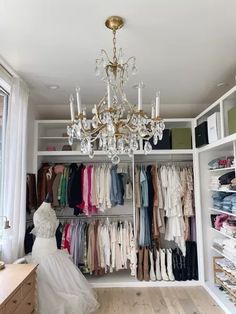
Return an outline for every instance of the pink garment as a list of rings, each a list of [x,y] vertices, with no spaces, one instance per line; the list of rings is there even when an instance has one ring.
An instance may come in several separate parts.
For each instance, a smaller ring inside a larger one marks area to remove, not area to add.
[[[69,235],[68,233],[70,224],[66,224],[66,225],[63,231],[61,246],[61,249],[67,249],[68,251],[69,253],[70,251],[70,244],[68,235]]]
[[[93,186],[93,181],[91,180],[95,179],[93,177],[93,166],[91,165],[89,166],[88,167],[88,205],[89,215],[91,215],[97,212],[96,206],[93,205],[93,197],[92,193],[94,193],[92,188]]]
[[[88,171],[88,190],[87,194],[88,198],[87,202],[88,204],[88,214],[91,215],[91,203],[92,205],[91,198],[91,181],[92,167],[90,164],[88,167],[87,173]]]
[[[76,207],[82,210],[84,209],[84,194],[83,196],[84,188],[84,175],[85,167],[83,167],[81,173],[81,180],[82,188],[81,186],[82,197],[83,199],[81,204],[77,204]]]
[[[88,166],[86,166],[83,173],[83,191],[82,196],[83,194],[83,200],[84,204],[83,208],[82,208],[85,215],[88,215],[89,213],[89,206],[88,201],[89,197],[88,184]]]
[[[218,215],[215,220],[214,224],[215,228],[216,229],[220,231],[221,227],[222,229],[223,223],[223,222],[227,220],[229,217],[229,215],[225,214],[220,214],[222,215]]]
[[[54,167],[54,171],[57,175],[59,173],[63,173],[65,167],[63,166],[65,165],[57,165]]]

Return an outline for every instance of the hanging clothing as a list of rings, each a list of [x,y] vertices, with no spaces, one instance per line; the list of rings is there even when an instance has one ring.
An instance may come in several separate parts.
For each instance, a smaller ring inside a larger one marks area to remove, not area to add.
[[[191,239],[192,230],[190,217],[194,217],[193,196],[193,173],[191,167],[185,167],[181,168],[173,165],[161,166],[159,170],[154,164],[147,167],[141,166],[135,167],[135,194],[136,216],[137,232],[136,236],[137,242],[137,247],[152,246],[157,245],[156,240],[160,245],[160,235],[163,234],[166,241],[174,241],[181,250],[183,255],[186,256],[186,241]]]
[[[36,183],[36,179],[35,174],[27,174],[26,183],[26,212],[30,214],[33,209],[34,211],[37,207],[37,198]]]
[[[124,205],[125,199],[132,199],[132,183],[130,171],[130,167],[126,164],[120,164],[119,167],[109,164],[92,165],[92,164],[87,165],[71,163],[71,165],[61,165],[49,166],[49,164],[43,164],[38,173],[38,179],[37,186],[39,199],[44,200],[49,192],[52,197],[52,205],[55,207],[65,208],[67,206],[74,209],[74,215],[84,214],[88,216],[98,213],[99,211],[103,212],[117,205]]]
[[[65,224],[62,237],[61,248],[63,249],[67,249],[70,254],[75,265],[79,267],[83,272],[87,272],[91,274],[100,275],[107,273],[124,269],[130,269],[132,276],[135,276],[136,270],[136,253],[133,223],[126,221],[120,222],[110,222],[107,219],[104,223],[98,220],[89,223],[81,221],[78,223]]]

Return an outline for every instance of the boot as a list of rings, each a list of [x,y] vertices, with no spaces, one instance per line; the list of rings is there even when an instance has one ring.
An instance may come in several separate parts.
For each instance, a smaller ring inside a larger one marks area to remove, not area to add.
[[[166,258],[165,249],[160,249],[161,265],[161,275],[163,280],[165,281],[169,281],[169,278],[166,271]]]
[[[186,261],[186,257],[182,255],[181,256],[182,271],[182,281],[186,281],[187,279],[187,272]]]
[[[192,241],[191,242],[191,247],[192,263],[192,276],[193,280],[198,280],[198,265],[197,250],[197,246],[196,242]]]
[[[161,280],[162,280],[161,272],[160,267],[160,254],[158,250],[156,250],[156,264],[155,262],[156,270],[156,279],[160,281]]]
[[[187,276],[187,280],[191,280],[193,279],[192,276],[192,264],[191,243],[190,241],[186,241],[186,262]]]
[[[139,250],[138,257],[138,271],[137,276],[138,280],[142,281],[143,279],[143,262],[144,252],[144,248],[140,248]]]
[[[174,249],[172,252],[172,258],[173,272],[175,279],[175,280],[179,281],[179,277],[178,264],[178,254],[177,249]]]
[[[169,280],[174,281],[175,279],[173,272],[172,263],[172,249],[168,249],[166,250],[167,252],[167,269]]]
[[[151,281],[156,281],[156,277],[154,269],[154,263],[153,254],[151,250],[149,251],[150,267],[150,277]]]
[[[143,269],[143,278],[145,281],[149,281],[150,280],[149,269],[149,249],[147,248],[145,248],[144,251]]]

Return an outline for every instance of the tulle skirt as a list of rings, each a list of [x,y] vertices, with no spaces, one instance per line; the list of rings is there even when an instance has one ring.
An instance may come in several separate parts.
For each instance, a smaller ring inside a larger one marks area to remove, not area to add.
[[[38,314],[88,314],[97,310],[99,306],[94,293],[84,276],[76,266],[72,262],[66,252],[56,249],[56,243],[54,238],[50,239],[36,238],[33,248],[32,255],[33,261],[39,264],[37,272],[38,307]]]

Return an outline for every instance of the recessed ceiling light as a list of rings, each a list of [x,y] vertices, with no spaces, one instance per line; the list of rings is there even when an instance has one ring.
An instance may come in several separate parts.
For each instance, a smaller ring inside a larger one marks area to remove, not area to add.
[[[59,85],[46,85],[49,89],[54,90],[59,89]]]
[[[225,82],[219,82],[217,85],[217,87],[220,87],[225,85]]]

